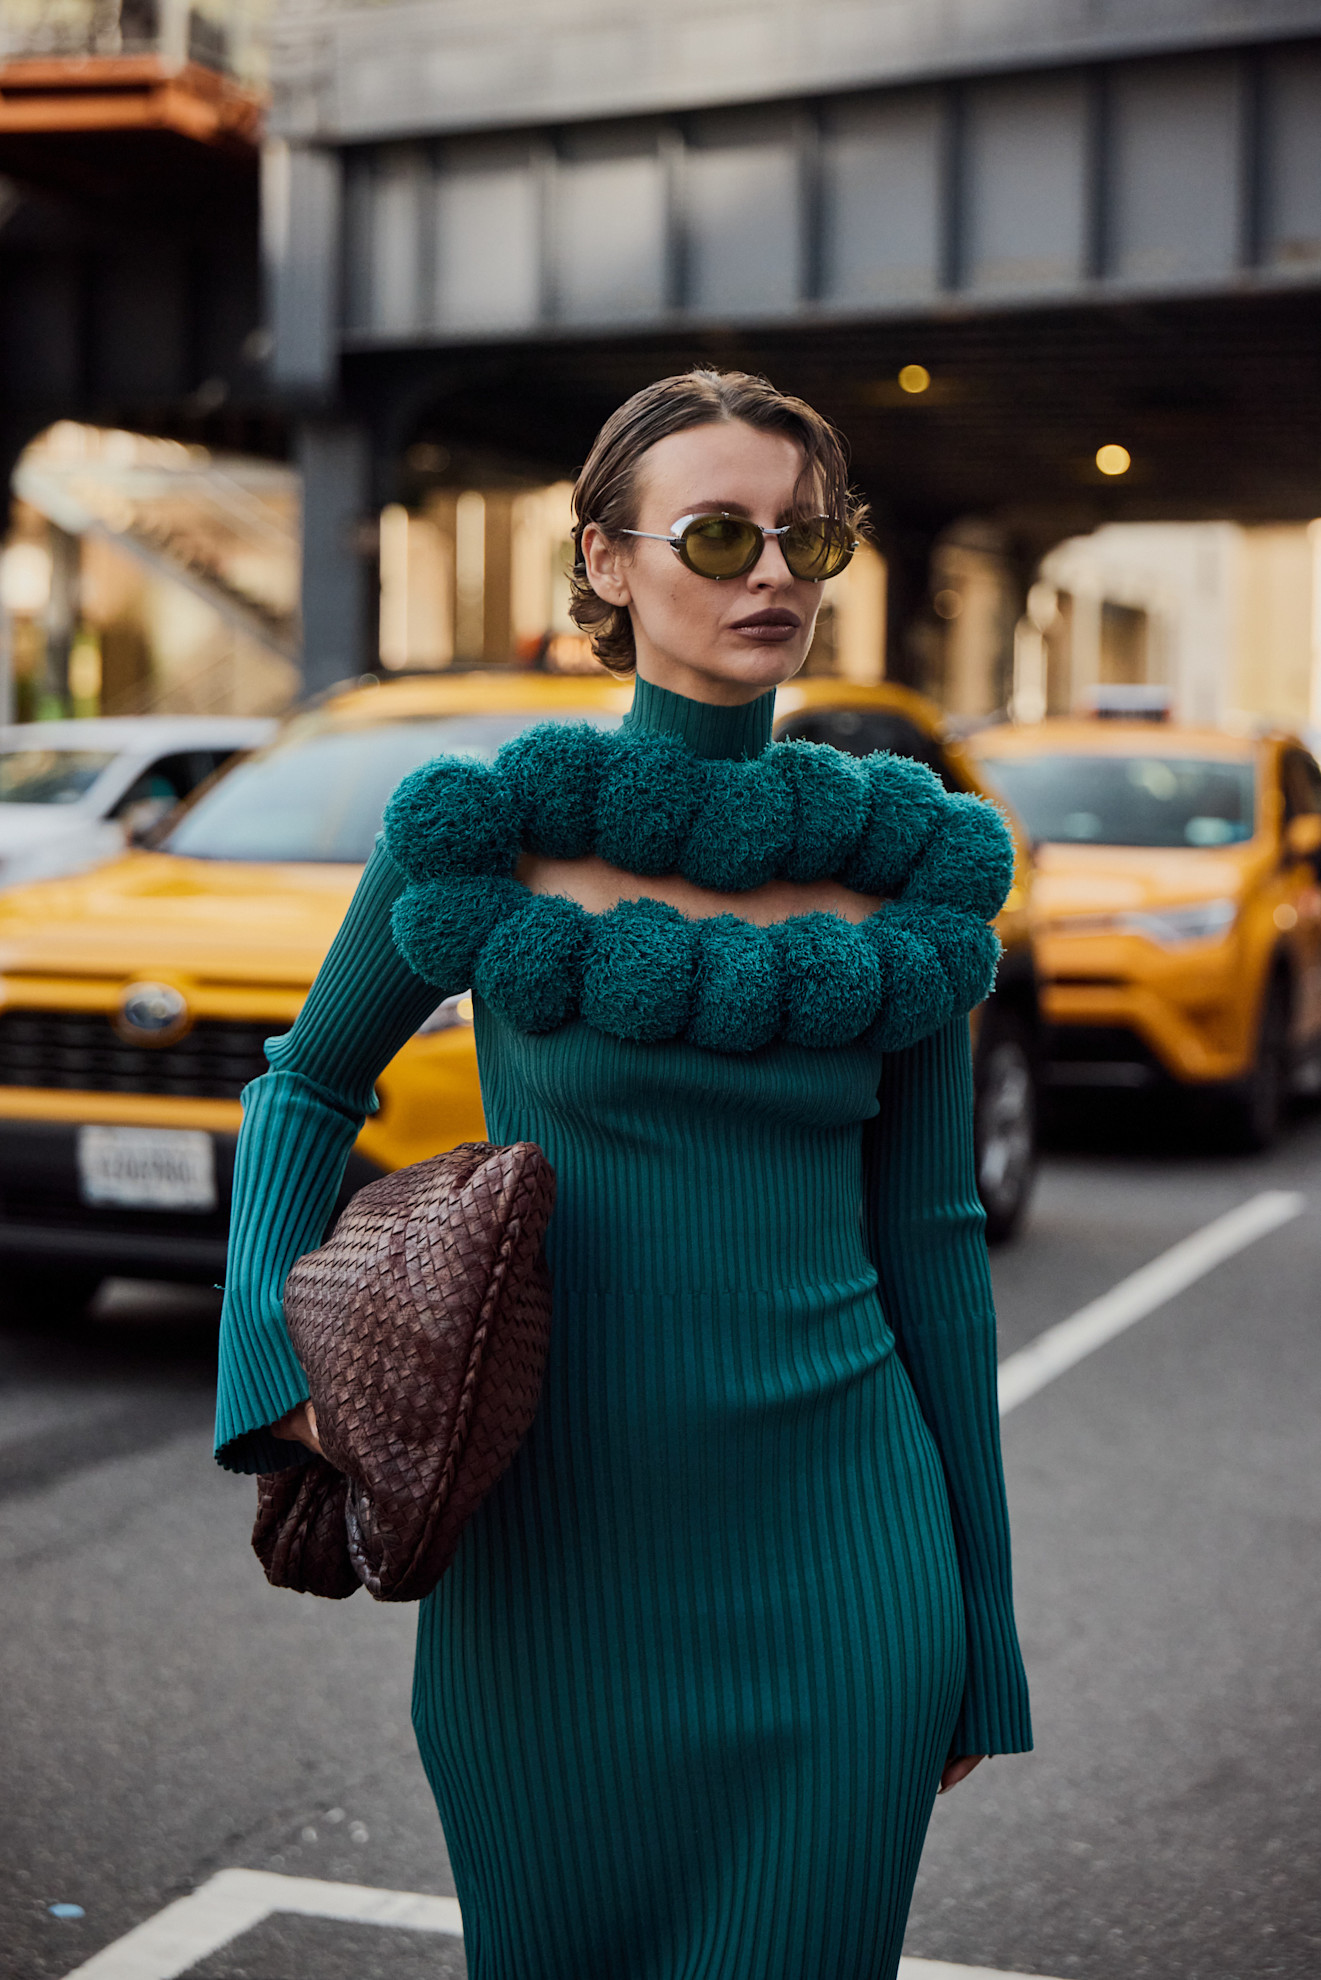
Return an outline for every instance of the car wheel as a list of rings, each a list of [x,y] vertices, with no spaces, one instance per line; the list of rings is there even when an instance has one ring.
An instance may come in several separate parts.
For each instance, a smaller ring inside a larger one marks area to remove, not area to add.
[[[1271,1146],[1279,1135],[1287,1105],[1290,1060],[1291,1001],[1288,980],[1277,972],[1268,984],[1253,1065],[1247,1076],[1230,1089],[1226,1106],[1227,1124],[1234,1147],[1247,1151],[1261,1151]]]
[[[31,1263],[15,1264],[6,1264],[3,1274],[6,1302],[32,1318],[73,1319],[81,1315],[90,1304],[105,1276],[93,1269]]]
[[[988,1240],[996,1243],[1011,1237],[1020,1225],[1031,1193],[1037,1160],[1038,1134],[1037,1076],[1034,1050],[1028,1027],[1015,1014],[990,1010],[984,1012],[974,1071],[974,1146],[978,1189],[986,1214]]]

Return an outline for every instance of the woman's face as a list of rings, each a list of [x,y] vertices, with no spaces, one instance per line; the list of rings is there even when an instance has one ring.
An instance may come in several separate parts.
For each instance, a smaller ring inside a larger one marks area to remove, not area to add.
[[[758,561],[743,577],[716,582],[687,569],[667,543],[630,537],[612,545],[590,521],[582,533],[582,549],[593,588],[609,603],[629,608],[641,678],[698,700],[729,705],[746,702],[797,674],[807,656],[822,595],[822,584],[793,577],[775,539],[767,540]],[[638,468],[636,529],[668,537],[678,519],[698,513],[728,510],[768,528],[788,522],[803,455],[792,438],[731,421],[694,427],[660,440],[642,456]]]

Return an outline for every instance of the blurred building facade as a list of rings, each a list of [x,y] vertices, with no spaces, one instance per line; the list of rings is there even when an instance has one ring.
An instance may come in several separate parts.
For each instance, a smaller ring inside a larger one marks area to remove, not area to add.
[[[971,714],[1004,702],[1013,685],[1017,627],[1037,562],[1055,541],[1111,521],[1228,516],[1244,522],[1307,521],[1320,507],[1321,397],[1312,356],[1321,320],[1321,7],[1316,0],[1115,0],[1102,10],[1049,0],[976,8],[903,0],[867,9],[850,0],[679,0],[659,15],[622,0],[414,0],[394,8],[299,0],[276,13],[264,198],[274,381],[300,422],[308,485],[304,619],[311,674],[349,671],[348,638],[373,615],[373,574],[339,554],[353,517],[387,504],[417,512],[428,498],[408,462],[424,449],[450,452],[449,484],[490,490],[504,475],[551,482],[573,471],[601,418],[636,384],[699,359],[760,369],[821,405],[849,435],[887,564],[887,669]]]
[[[1020,721],[1089,710],[1097,687],[1133,686],[1164,690],[1176,720],[1235,728],[1279,726],[1321,737],[1321,524],[1242,527],[1223,523],[1116,525],[1062,543],[1046,556],[1017,635],[1012,709]]]
[[[363,670],[518,661],[588,664],[566,614],[567,485],[603,415],[642,381],[700,360],[761,370],[837,419],[876,519],[876,544],[831,591],[811,665],[921,686],[964,722],[1079,698],[1090,679],[1163,672],[1187,707],[1252,708],[1240,659],[1201,660],[1191,579],[1216,542],[1224,600],[1248,597],[1269,538],[1283,570],[1321,504],[1321,0],[1113,0],[1102,10],[1043,0],[971,9],[945,1],[679,0],[661,16],[623,0],[273,0],[48,0],[0,0],[0,411],[0,457],[21,465],[11,590],[49,566],[45,604],[13,615],[9,679],[32,706],[66,703],[100,651],[103,696],[286,696]],[[184,521],[171,532],[141,487],[106,504],[110,452],[135,432],[179,447],[167,499]],[[125,566],[145,599],[176,586],[180,640],[141,602],[147,663],[113,662],[106,570]],[[1257,701],[1298,705],[1293,623],[1273,582],[1252,625],[1277,624]],[[52,461],[77,428],[100,464],[71,508],[70,467]],[[260,156],[265,304],[256,293],[256,162],[266,75],[272,91]],[[1116,567],[1117,525],[1151,527],[1150,555]],[[283,544],[260,580],[246,529]],[[1201,528],[1197,554],[1160,525]]]
[[[289,467],[243,457],[227,457],[178,441],[62,421],[27,447],[13,475],[14,506],[8,543],[0,555],[0,720],[66,714],[277,713],[295,700],[301,685],[298,663],[299,499],[295,477]]]

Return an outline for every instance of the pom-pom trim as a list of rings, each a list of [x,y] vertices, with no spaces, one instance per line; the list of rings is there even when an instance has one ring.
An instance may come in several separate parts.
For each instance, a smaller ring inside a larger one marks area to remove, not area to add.
[[[925,767],[882,753],[858,760],[822,745],[782,742],[747,763],[698,759],[672,736],[545,724],[514,739],[489,767],[443,757],[405,778],[386,811],[386,844],[410,882],[393,910],[394,941],[410,967],[445,991],[472,985],[497,1014],[520,1030],[546,1033],[578,1018],[609,1034],[642,1042],[682,1039],[710,1050],[746,1054],[777,1040],[825,1049],[863,1038],[885,1050],[903,1049],[981,1002],[992,986],[1000,945],[989,925],[1013,879],[1013,844],[995,808],[980,799],[949,795]],[[641,876],[675,873],[718,891],[745,891],[780,876],[806,882],[829,879],[890,898],[860,925],[819,911],[760,928],[729,915],[693,919],[654,899],[626,901],[597,916],[560,897],[533,895],[511,876],[522,846],[552,857],[598,856]]]

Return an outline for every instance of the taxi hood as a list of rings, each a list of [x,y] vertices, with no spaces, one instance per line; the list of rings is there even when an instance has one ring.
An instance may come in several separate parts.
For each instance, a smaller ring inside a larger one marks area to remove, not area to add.
[[[0,891],[0,975],[122,979],[161,974],[219,985],[264,987],[306,991],[339,926],[362,869],[357,866],[212,862],[150,852],[131,852],[91,872]]]
[[[1059,915],[1147,910],[1228,897],[1237,898],[1244,886],[1248,866],[1260,853],[1251,842],[1217,850],[1085,845],[1044,842],[1037,847],[1033,902],[1039,916],[1047,919]]]

